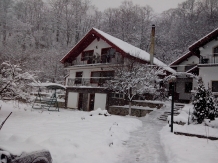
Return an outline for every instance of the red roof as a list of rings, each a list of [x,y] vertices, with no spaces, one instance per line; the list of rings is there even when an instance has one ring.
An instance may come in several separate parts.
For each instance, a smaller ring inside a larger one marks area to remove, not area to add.
[[[67,62],[68,60],[72,61],[71,60],[79,55],[89,44],[97,38],[97,39],[101,39],[105,41],[112,47],[116,49],[116,51],[122,53],[120,54],[125,56],[126,54],[125,52],[114,44],[103,36],[98,33],[93,27],[76,45],[71,49],[72,50],[68,52],[60,61],[63,63]],[[130,57],[129,55],[128,57]]]
[[[177,65],[179,64],[194,54],[190,53],[192,52],[188,52],[182,56],[170,64],[170,66]]]
[[[218,37],[218,28],[216,29],[199,40],[190,46],[189,49],[190,51],[194,51],[199,48],[203,46],[214,39],[217,39]]]

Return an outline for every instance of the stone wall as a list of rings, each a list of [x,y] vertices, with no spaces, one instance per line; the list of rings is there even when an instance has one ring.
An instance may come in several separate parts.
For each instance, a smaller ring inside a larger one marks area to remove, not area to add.
[[[108,111],[110,114],[117,115],[125,116],[129,114],[129,108],[125,107],[115,106],[110,106]],[[152,111],[154,110],[150,109],[152,110],[147,110],[132,108],[131,111],[131,115],[134,116],[138,117],[142,117],[151,112]]]
[[[161,109],[159,108],[163,107],[164,104],[162,103],[155,103],[143,101],[134,101],[133,100],[132,105],[139,106],[147,107]]]

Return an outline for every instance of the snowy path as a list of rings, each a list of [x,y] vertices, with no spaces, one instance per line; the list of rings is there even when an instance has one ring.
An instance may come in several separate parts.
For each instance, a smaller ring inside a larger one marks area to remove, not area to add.
[[[142,121],[143,125],[138,131],[132,132],[131,136],[129,140],[126,144],[127,151],[124,155],[120,156],[120,162],[127,163],[167,163],[167,159],[164,152],[163,148],[160,143],[160,137],[159,132],[162,128],[163,126],[167,124],[167,122],[161,121],[157,119],[166,109],[162,110],[157,110],[152,112],[148,115],[145,117],[138,118]]]

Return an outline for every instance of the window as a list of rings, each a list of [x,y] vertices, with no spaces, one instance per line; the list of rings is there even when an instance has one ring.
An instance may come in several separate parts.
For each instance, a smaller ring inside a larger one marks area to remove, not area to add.
[[[105,81],[113,77],[114,77],[114,71],[98,71],[94,72],[91,72],[91,83],[105,83]]]
[[[214,48],[213,51],[214,56],[218,56],[218,46]]]
[[[76,72],[75,84],[81,84],[82,82],[82,76],[83,72]]]
[[[185,93],[190,93],[192,89],[192,82],[185,82]]]
[[[218,92],[218,81],[212,81],[212,92]]]
[[[112,98],[124,99],[124,94],[120,93],[112,93]]]
[[[187,71],[194,67],[196,65],[187,65],[189,66],[185,66],[185,71]]]
[[[116,50],[112,48],[103,48],[101,52],[101,59],[102,63],[110,63],[111,62],[111,58],[115,58],[115,52]]]
[[[87,61],[87,64],[93,63],[92,62],[94,51],[95,50],[88,50],[90,51],[86,51],[82,52],[81,62],[82,61]]]

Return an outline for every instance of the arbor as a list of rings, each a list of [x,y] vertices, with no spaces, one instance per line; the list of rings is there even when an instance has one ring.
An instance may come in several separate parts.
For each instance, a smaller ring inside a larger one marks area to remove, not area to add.
[[[23,72],[20,65],[16,65],[12,64],[8,61],[7,62],[3,62],[1,65],[0,80],[0,98],[10,98],[17,99],[28,100],[29,99],[29,95],[27,91],[27,85],[31,82],[35,81],[35,77],[34,75],[27,72]]]
[[[131,115],[131,105],[133,98],[137,95],[148,93],[153,94],[155,94],[158,88],[159,76],[161,74],[163,74],[163,69],[145,64],[140,63],[135,60],[131,60],[129,59],[124,65],[116,67],[114,67],[115,72],[115,76],[113,80],[111,80],[107,81],[106,87],[111,91],[124,94],[126,98],[129,102],[129,115]]]

